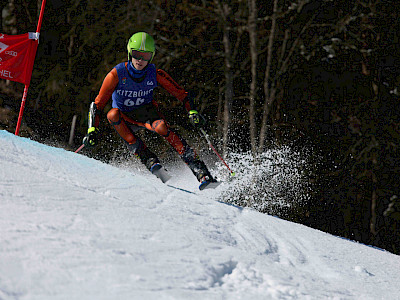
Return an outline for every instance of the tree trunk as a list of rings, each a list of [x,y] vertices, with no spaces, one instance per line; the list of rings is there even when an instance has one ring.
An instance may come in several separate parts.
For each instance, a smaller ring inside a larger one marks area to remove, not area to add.
[[[250,137],[251,151],[254,158],[257,154],[256,127],[256,115],[255,107],[256,97],[257,75],[257,60],[258,56],[257,47],[257,28],[256,19],[257,15],[256,0],[248,0],[249,8],[248,29],[250,41],[251,70],[251,81],[250,85],[249,106],[249,125]]]
[[[223,120],[224,118],[223,135],[223,153],[224,157],[226,156],[228,147],[229,139],[229,132],[231,116],[230,117],[231,105],[232,101],[234,92],[233,91],[233,76],[231,59],[231,51],[229,39],[229,28],[226,26],[224,29],[223,37],[223,41],[225,50],[225,73],[226,85],[225,89],[224,110],[224,115]]]
[[[262,152],[264,147],[268,121],[271,107],[274,100],[275,94],[275,87],[271,79],[271,66],[273,50],[273,46],[275,37],[275,32],[277,16],[277,10],[278,0],[274,0],[274,2],[271,27],[269,37],[267,49],[268,52],[267,57],[267,63],[265,72],[264,83],[264,92],[265,100],[263,110],[262,122],[260,132],[259,141],[258,154]]]
[[[376,211],[377,207],[377,187],[378,181],[375,173],[375,169],[377,168],[378,161],[377,163],[376,153],[373,153],[372,160],[373,169],[372,172],[371,177],[372,185],[371,206],[371,211],[370,228],[370,232],[374,240],[378,232],[377,231],[376,227],[377,219],[377,215]]]
[[[232,60],[232,56],[231,43],[229,39],[230,32],[231,28],[230,26],[228,17],[230,13],[230,9],[228,4],[217,1],[217,3],[222,20],[223,40],[224,52],[225,64],[224,68],[225,80],[226,81],[225,86],[224,110],[223,115],[223,156],[225,157],[227,153],[229,141],[229,131],[231,118],[230,114],[231,110],[231,105],[234,93],[233,90],[233,79]]]
[[[12,35],[17,34],[18,30],[17,29],[17,18],[15,14],[15,5],[14,0],[9,0],[2,10],[2,33],[8,34]]]

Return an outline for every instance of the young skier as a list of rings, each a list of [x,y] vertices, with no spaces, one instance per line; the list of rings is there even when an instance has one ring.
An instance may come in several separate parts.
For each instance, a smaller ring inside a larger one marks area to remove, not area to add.
[[[83,143],[87,148],[96,145],[100,115],[109,100],[112,99],[112,107],[107,114],[107,119],[127,145],[129,150],[133,152],[150,171],[165,181],[169,179],[159,175],[165,174],[158,158],[134,132],[144,128],[159,134],[176,150],[181,158],[189,167],[200,183],[199,189],[203,189],[211,182],[215,182],[203,161],[181,136],[172,131],[165,120],[158,111],[157,104],[153,98],[153,91],[157,86],[161,86],[183,103],[189,114],[189,119],[194,126],[201,126],[203,118],[195,109],[193,101],[186,91],[180,86],[164,71],[155,67],[151,62],[155,54],[155,45],[153,37],[144,32],[138,32],[131,36],[127,44],[128,56],[128,61],[118,64],[106,75],[95,102],[91,103],[89,113],[89,126],[87,135],[83,138]]]

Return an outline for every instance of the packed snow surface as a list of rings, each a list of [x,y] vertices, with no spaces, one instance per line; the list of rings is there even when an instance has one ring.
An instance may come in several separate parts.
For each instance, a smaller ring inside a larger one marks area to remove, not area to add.
[[[400,257],[392,254],[254,211],[229,205],[216,201],[220,189],[226,189],[235,182],[225,183],[215,190],[197,191],[198,184],[191,172],[183,168],[166,186],[149,173],[111,166],[84,156],[15,136],[5,131],[0,132],[0,299],[206,299],[400,299]],[[177,189],[171,186],[182,188],[192,193]]]

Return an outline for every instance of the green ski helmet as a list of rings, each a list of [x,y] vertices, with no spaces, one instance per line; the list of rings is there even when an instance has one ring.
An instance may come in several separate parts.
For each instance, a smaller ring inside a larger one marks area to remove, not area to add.
[[[150,63],[154,57],[155,53],[155,43],[153,37],[145,32],[140,32],[133,34],[128,41],[127,47],[128,53],[128,60],[131,61],[132,57],[131,52],[132,54],[132,50],[134,50],[144,52],[148,52],[152,53],[152,56],[150,61],[148,62]]]

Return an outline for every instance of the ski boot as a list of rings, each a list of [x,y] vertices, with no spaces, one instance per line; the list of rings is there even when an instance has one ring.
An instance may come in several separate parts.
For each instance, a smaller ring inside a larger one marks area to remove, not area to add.
[[[138,149],[140,151],[135,151],[135,155],[137,155],[141,161],[146,167],[149,171],[157,177],[164,183],[168,181],[171,177],[167,172],[162,166],[159,161],[159,160],[156,155],[152,152],[145,146]]]
[[[202,176],[199,180],[200,183],[199,188],[201,190],[212,188],[216,188],[221,182],[219,182],[216,180],[208,173],[208,175],[206,175]]]
[[[200,160],[198,156],[191,148],[185,150],[187,151],[181,157],[187,165],[188,165],[192,172],[200,183],[199,188],[201,190],[208,188],[214,188],[220,184],[220,182],[217,182],[212,176],[206,166],[204,162]]]

